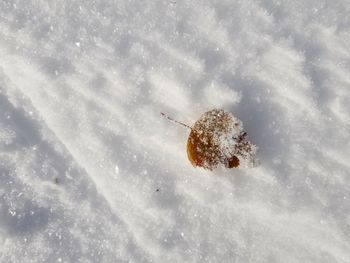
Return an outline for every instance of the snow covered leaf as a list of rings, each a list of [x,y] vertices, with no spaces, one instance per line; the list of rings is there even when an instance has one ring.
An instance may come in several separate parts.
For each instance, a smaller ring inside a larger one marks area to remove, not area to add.
[[[213,170],[221,164],[228,168],[243,167],[243,168],[256,166],[257,162],[256,157],[256,153],[257,147],[248,141],[246,132],[243,129],[242,122],[236,118],[230,113],[218,109],[214,109],[204,113],[194,125],[189,136],[187,144],[187,151],[188,157],[193,166],[198,166],[206,169]]]

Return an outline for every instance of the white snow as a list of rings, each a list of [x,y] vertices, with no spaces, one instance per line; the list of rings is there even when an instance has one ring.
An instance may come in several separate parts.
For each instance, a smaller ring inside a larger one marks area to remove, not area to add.
[[[325,1],[277,0],[148,1],[76,0],[45,1],[23,0],[2,0],[0,7],[0,262],[350,262],[350,4],[348,0]],[[251,142],[258,146],[259,167],[245,170],[219,169],[212,172],[193,167],[187,159],[186,144],[189,131],[162,118],[161,111],[191,126],[206,110],[222,107],[241,120]]]

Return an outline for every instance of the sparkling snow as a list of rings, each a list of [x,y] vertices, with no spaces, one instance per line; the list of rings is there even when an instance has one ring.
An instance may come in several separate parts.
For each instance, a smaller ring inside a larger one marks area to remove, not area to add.
[[[159,1],[65,0],[45,1],[23,0],[1,0],[0,8],[0,262],[260,262],[350,262],[350,0],[265,0]],[[159,112],[165,112],[176,119],[190,125],[204,112],[213,108],[224,108],[242,121],[251,142],[259,147],[260,166],[245,170],[219,169],[212,172],[191,166],[186,153],[187,129],[164,120]]]

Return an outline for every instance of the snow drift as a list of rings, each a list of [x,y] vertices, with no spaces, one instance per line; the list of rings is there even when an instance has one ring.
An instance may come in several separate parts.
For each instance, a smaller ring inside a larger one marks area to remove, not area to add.
[[[91,1],[48,1],[0,1],[0,262],[343,262],[350,262],[350,116],[350,40],[349,1],[267,1],[263,0],[233,1],[113,1],[109,0]],[[186,141],[189,131],[162,120],[161,110],[186,123],[192,123],[204,112],[213,108],[221,108],[232,113],[242,121],[252,143],[259,147],[260,166],[245,170],[219,169],[212,172],[192,167],[186,156]]]

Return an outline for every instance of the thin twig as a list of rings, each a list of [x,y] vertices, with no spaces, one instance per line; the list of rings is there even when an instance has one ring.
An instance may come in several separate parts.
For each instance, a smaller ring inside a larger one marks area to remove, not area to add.
[[[164,113],[162,112],[161,111],[161,115],[171,121],[181,125],[192,130],[192,127],[189,126],[170,117]]]

